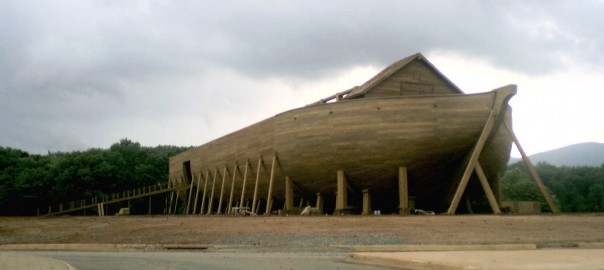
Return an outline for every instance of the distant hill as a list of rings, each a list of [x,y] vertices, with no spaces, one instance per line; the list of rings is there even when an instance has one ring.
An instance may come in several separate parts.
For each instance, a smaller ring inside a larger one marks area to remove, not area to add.
[[[545,162],[557,166],[594,166],[598,167],[604,164],[604,143],[589,142],[585,143],[580,143],[528,156],[533,164],[537,164],[539,162]],[[510,164],[520,161],[520,158],[510,158]]]

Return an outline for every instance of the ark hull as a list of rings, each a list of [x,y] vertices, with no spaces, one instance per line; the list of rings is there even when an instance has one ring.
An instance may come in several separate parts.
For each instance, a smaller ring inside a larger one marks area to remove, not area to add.
[[[234,174],[234,203],[241,198],[243,175],[248,164],[244,200],[251,199],[254,194],[256,174],[260,168],[257,197],[266,201],[273,157],[277,159],[273,176],[274,181],[271,196],[278,202],[272,205],[276,210],[285,195],[285,176],[289,177],[295,184],[297,196],[311,200],[310,196],[320,193],[325,197],[326,212],[330,209],[336,188],[336,178],[338,169],[344,171],[353,192],[350,202],[360,199],[360,190],[367,189],[373,194],[374,209],[381,209],[385,212],[395,212],[397,207],[398,167],[408,167],[409,195],[413,197],[417,208],[445,211],[468,157],[482,131],[494,105],[499,103],[504,109],[497,121],[511,121],[507,101],[514,93],[492,91],[487,93],[388,97],[353,99],[304,107],[285,112],[170,158],[170,175],[172,183],[189,184],[191,180],[203,190],[204,186],[210,189],[215,178],[215,194],[221,194],[222,181],[226,181],[225,194],[229,194]],[[480,158],[480,162],[495,190],[498,186],[497,175],[504,170],[509,157],[512,142],[501,127],[492,133]],[[467,193],[470,197],[478,194],[480,190],[471,185]],[[223,201],[228,200],[228,196],[224,196]],[[259,158],[262,162],[258,169]]]

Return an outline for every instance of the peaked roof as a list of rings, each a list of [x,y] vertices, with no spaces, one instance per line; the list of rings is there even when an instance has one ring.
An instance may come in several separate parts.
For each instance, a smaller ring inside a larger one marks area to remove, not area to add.
[[[377,85],[415,60],[422,61],[439,76],[444,80],[446,84],[450,86],[453,90],[459,93],[463,94],[463,91],[459,88],[453,83],[445,76],[431,63],[420,53],[417,53],[402,59],[392,64],[380,72],[372,78],[360,86],[357,86],[350,90],[350,92],[343,99],[350,99],[358,97],[363,95]]]

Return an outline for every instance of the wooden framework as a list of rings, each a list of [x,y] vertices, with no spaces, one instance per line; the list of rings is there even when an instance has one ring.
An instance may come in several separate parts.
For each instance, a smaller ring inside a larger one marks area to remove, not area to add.
[[[495,96],[491,113],[480,136],[477,141],[471,154],[470,159],[458,186],[452,201],[447,212],[449,214],[455,214],[457,207],[470,178],[472,171],[475,171],[492,210],[494,214],[500,214],[501,212],[498,201],[490,186],[486,175],[478,159],[482,153],[482,151],[488,139],[493,136],[493,131],[503,127],[516,146],[536,183],[550,208],[553,213],[558,213],[558,210],[529,159],[524,152],[517,138],[513,132],[509,124],[500,116],[505,108],[501,106],[503,103],[497,100],[498,96]],[[511,93],[516,93],[516,85],[510,85],[500,89],[500,91],[505,91]]]
[[[486,194],[493,213],[499,213],[498,177],[506,167],[512,143],[518,144],[509,125],[511,116],[506,102],[516,93],[516,86],[512,85],[481,94],[464,94],[419,53],[396,62],[362,85],[333,95],[307,106],[282,113],[170,158],[170,175],[173,183],[182,182],[190,187],[188,194],[178,193],[179,198],[187,200],[187,211],[196,212],[201,173],[197,177],[197,193],[192,191],[194,184],[183,178],[183,163],[188,162],[194,172],[206,171],[200,213],[212,214],[216,179],[219,167],[224,166],[217,213],[231,213],[234,202],[240,210],[248,206],[243,203],[251,199],[250,213],[258,213],[262,202],[265,214],[270,214],[277,200],[286,211],[294,208],[294,195],[309,198],[317,193],[317,205],[327,198],[338,213],[349,209],[348,191],[356,198],[364,189],[369,203],[371,193],[377,198],[391,195],[393,190],[398,190],[398,197],[388,201],[397,201],[390,206],[393,212],[408,214],[413,206],[454,214],[463,196],[475,196],[476,191]],[[230,191],[227,207],[223,207],[227,167],[232,167]],[[209,200],[206,202],[206,188],[211,168],[215,168]],[[241,188],[236,188],[238,164],[246,164],[242,177]],[[478,179],[482,190],[466,189],[473,176]],[[262,157],[272,157],[270,172]],[[255,181],[247,181],[249,171],[255,175]],[[335,194],[335,199],[326,197],[320,194]],[[377,207],[386,207],[376,198]],[[284,179],[284,183],[277,184],[275,179]],[[240,198],[238,204],[233,201],[236,195]],[[193,192],[196,198],[190,208]],[[253,190],[251,197],[246,190]],[[366,211],[372,204],[366,203]],[[250,161],[256,156],[258,161]]]

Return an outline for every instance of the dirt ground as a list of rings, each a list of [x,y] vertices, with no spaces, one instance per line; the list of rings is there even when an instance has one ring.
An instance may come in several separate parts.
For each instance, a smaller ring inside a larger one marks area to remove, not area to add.
[[[0,217],[0,244],[43,243],[153,244],[199,244],[222,245],[346,245],[399,244],[484,244],[529,243],[547,247],[572,246],[582,242],[604,242],[604,214],[566,215],[553,215],[545,214],[527,216],[505,215],[409,216],[276,216],[265,217],[233,216],[159,216],[53,217]]]

